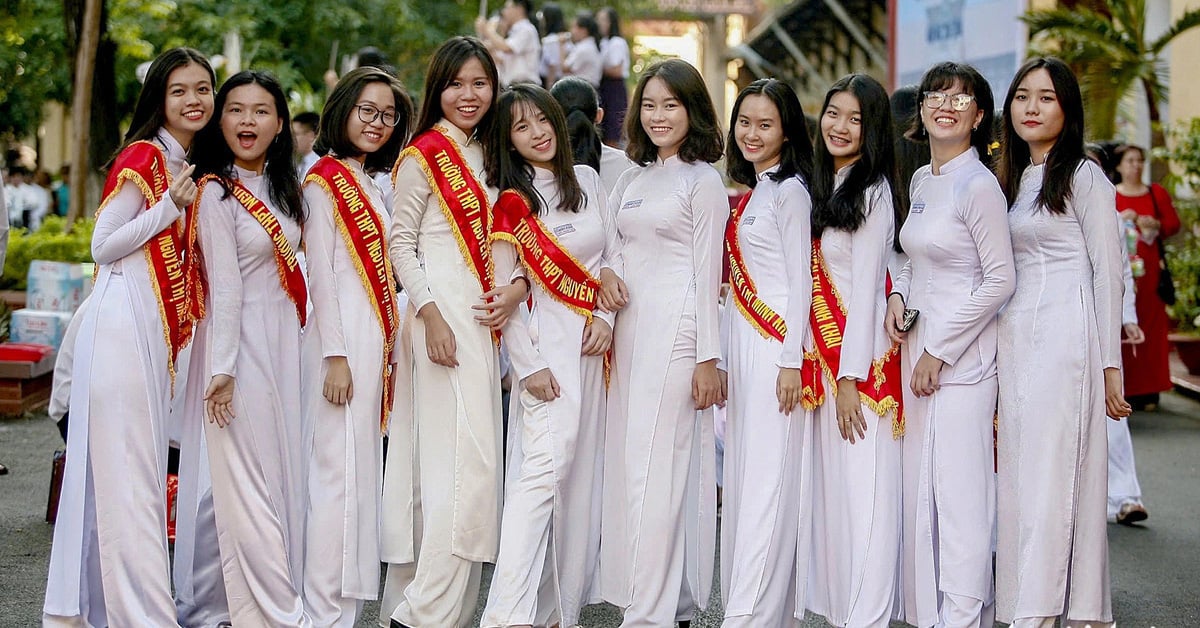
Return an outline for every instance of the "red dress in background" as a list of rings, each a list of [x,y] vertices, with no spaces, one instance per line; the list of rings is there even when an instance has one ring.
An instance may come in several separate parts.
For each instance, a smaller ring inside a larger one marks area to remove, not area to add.
[[[1135,278],[1136,308],[1139,324],[1145,335],[1145,341],[1138,345],[1122,344],[1125,396],[1133,396],[1153,394],[1171,389],[1168,362],[1169,344],[1167,339],[1169,323],[1164,304],[1156,292],[1160,274],[1160,255],[1157,241],[1149,244],[1139,238],[1136,252],[1145,262],[1145,275]],[[1167,191],[1157,184],[1151,184],[1149,193],[1138,196],[1126,196],[1118,192],[1116,196],[1116,208],[1119,213],[1131,209],[1142,215],[1153,216],[1161,222],[1158,240],[1178,233],[1182,224]]]

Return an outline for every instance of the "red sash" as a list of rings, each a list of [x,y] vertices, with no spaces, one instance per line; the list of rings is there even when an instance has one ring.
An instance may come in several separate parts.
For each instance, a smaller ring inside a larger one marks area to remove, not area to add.
[[[529,201],[515,190],[506,190],[500,194],[494,209],[494,224],[491,239],[509,242],[515,247],[523,265],[542,289],[556,300],[582,316],[591,324],[601,283],[587,268],[565,249],[532,211]],[[606,385],[611,377],[612,352],[611,347],[604,357],[604,371]]]
[[[435,127],[417,136],[402,153],[393,172],[393,182],[400,163],[406,157],[416,158],[427,178],[451,227],[467,265],[472,268],[484,293],[494,288],[494,269],[489,240],[492,218],[486,191],[468,167],[457,145],[440,126]]]
[[[196,298],[203,300],[202,288],[189,281],[184,265],[183,226],[181,220],[150,238],[143,247],[153,289],[156,297],[166,345],[169,351],[168,368],[173,390],[178,353],[190,342],[194,329],[192,312]],[[145,198],[147,210],[159,202],[167,192],[171,182],[171,175],[167,169],[165,157],[159,147],[149,141],[137,141],[125,148],[116,159],[105,183],[102,202],[96,212],[97,217],[119,191],[124,182],[128,181],[136,185]]]
[[[517,251],[523,264],[536,282],[553,298],[584,317],[590,322],[597,302],[600,281],[564,248],[531,210],[528,200],[514,190],[507,190],[500,195],[495,207],[492,240],[502,240],[512,243]]]
[[[282,288],[295,305],[298,319],[302,327],[306,324],[307,296],[307,287],[299,266],[295,251],[288,240],[277,218],[271,212],[269,208],[238,180],[223,179],[224,184],[228,186],[232,195],[264,229],[274,245],[274,255]],[[200,180],[197,196],[197,204],[202,196],[204,185],[219,178],[214,175],[208,175]]]
[[[812,306],[810,314],[810,322],[816,350],[805,354],[802,369],[802,406],[811,410],[822,404],[825,399],[823,380],[827,380],[833,387],[840,365],[840,356],[847,316],[845,308],[828,272],[821,250],[820,238],[814,238],[812,246]],[[858,384],[861,401],[881,417],[893,412],[893,438],[900,438],[904,432],[899,346],[893,343],[883,356],[873,361],[870,378]]]
[[[729,281],[734,303],[745,319],[765,338],[773,338],[782,343],[787,333],[787,327],[783,318],[758,297],[754,284],[747,270],[738,239],[738,234],[741,218],[753,192],[745,195],[728,219],[725,232],[725,245],[729,268]]]
[[[386,434],[392,399],[392,366],[390,359],[399,326],[399,316],[393,270],[387,251],[386,234],[381,220],[354,175],[343,163],[329,156],[324,156],[310,169],[305,181],[319,186],[327,193],[334,208],[334,221],[341,235],[372,306],[384,338],[382,404],[380,421],[381,431]]]

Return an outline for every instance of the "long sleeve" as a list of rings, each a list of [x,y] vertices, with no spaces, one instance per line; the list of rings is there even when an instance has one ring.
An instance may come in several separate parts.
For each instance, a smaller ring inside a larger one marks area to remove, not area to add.
[[[93,258],[97,264],[111,264],[135,252],[153,237],[168,227],[181,216],[181,212],[168,193],[161,200],[148,210],[144,211],[145,197],[135,184],[126,181],[96,219],[91,246]]]
[[[236,365],[240,347],[241,315],[243,296],[243,285],[238,256],[235,216],[221,199],[225,191],[215,182],[205,186],[198,208],[200,238],[210,299],[208,316],[211,320],[211,362],[210,377],[222,374],[236,377]]]
[[[1074,174],[1072,211],[1079,222],[1086,250],[1092,266],[1092,286],[1096,311],[1097,332],[1100,348],[1102,368],[1120,368],[1122,360],[1120,342],[1122,291],[1120,260],[1122,253],[1118,241],[1111,236],[1117,231],[1114,188],[1094,164],[1087,162]]]
[[[1121,255],[1122,277],[1123,282],[1122,303],[1122,325],[1129,324],[1138,325],[1138,320],[1136,309],[1136,296],[1129,255]],[[1125,247],[1123,226],[1118,221],[1118,247]]]
[[[853,258],[851,289],[840,293],[848,312],[843,339],[840,365],[837,379],[848,378],[866,381],[875,355],[875,335],[884,333],[882,326],[883,312],[880,303],[884,295],[887,266],[894,225],[890,196],[885,185],[877,185],[867,191],[868,212],[863,223],[851,236],[851,246]]]
[[[811,199],[806,189],[797,180],[792,184],[781,185],[778,190],[777,217],[784,257],[787,267],[788,305],[784,319],[788,330],[785,337],[777,366],[787,368],[800,368],[803,360],[803,340],[806,335],[812,297],[811,252]]]
[[[335,252],[340,243],[341,236],[337,231],[333,214],[334,208],[326,191],[315,183],[304,186],[304,199],[309,211],[304,232],[309,294],[321,340],[323,358],[347,355],[338,295],[340,291],[335,265]],[[355,285],[345,289],[359,289]]]
[[[388,237],[389,254],[399,281],[408,294],[410,302],[417,311],[434,300],[429,287],[429,282],[418,255],[418,242],[421,223],[432,192],[428,182],[416,158],[403,158],[398,167],[392,199],[392,224]]]
[[[610,204],[598,174],[588,167],[585,173],[579,176],[582,184],[586,178],[588,200],[589,204],[594,204],[592,210],[598,212],[603,226],[605,240],[600,269],[608,268],[619,277],[624,277],[624,266],[619,234],[616,224],[614,207]],[[595,314],[607,323],[610,328],[614,327],[615,314],[611,312],[602,312],[597,307]],[[577,175],[581,172],[578,168]]]
[[[1007,215],[1007,202],[994,178],[989,173],[970,178],[961,193],[957,216],[966,226],[979,257],[983,280],[972,292],[970,298],[948,317],[943,324],[929,329],[925,350],[931,355],[952,366],[975,341],[1015,290],[1015,268]]]
[[[695,286],[697,337],[696,362],[700,363],[721,358],[719,331],[718,294],[721,281],[721,262],[720,255],[723,249],[723,228],[730,214],[727,197],[719,175],[706,164],[697,168],[690,199],[690,207],[692,223],[693,267]]]
[[[502,329],[503,337],[518,382],[542,369],[548,368],[548,363],[534,345],[525,315],[519,308],[509,318]],[[492,245],[493,259],[497,276],[510,276],[519,264],[516,248],[509,242],[496,240]]]
[[[912,266],[911,259],[904,253],[896,252],[893,250],[890,254],[890,261],[888,265],[892,280],[892,288],[891,293],[899,294],[903,300],[907,303],[911,286],[912,274]]]

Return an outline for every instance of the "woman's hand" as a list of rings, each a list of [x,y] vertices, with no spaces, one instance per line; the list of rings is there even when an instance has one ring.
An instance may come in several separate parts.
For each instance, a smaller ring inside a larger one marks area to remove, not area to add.
[[[480,325],[496,330],[502,328],[512,314],[529,295],[529,285],[528,280],[522,277],[508,285],[495,288],[480,296],[484,304],[471,306],[473,310],[487,312],[474,317]]]
[[[428,356],[431,361],[439,365],[452,368],[459,366],[456,357],[456,343],[454,334],[444,319],[435,303],[431,302],[421,308],[418,314],[425,326],[425,338]]]
[[[544,402],[552,401],[561,396],[561,390],[558,382],[549,369],[545,368],[532,374],[526,378],[524,384],[527,391],[536,398]]]
[[[728,374],[726,370],[720,369],[718,367],[718,376],[720,384],[720,395],[721,401],[717,402],[717,406],[723,408],[726,406],[728,399]]]
[[[598,304],[601,310],[608,312],[616,312],[628,304],[629,298],[628,288],[624,282],[615,272],[608,268],[603,268],[600,272],[601,288],[598,295]]]
[[[724,402],[721,391],[720,377],[716,368],[717,360],[713,359],[697,364],[693,374],[692,383],[692,392],[696,410],[703,410],[716,404]]]
[[[323,387],[323,396],[331,403],[338,405],[349,403],[353,395],[353,388],[351,371],[346,356],[331,356],[326,358],[327,372]]]
[[[192,175],[195,169],[195,165],[186,165],[182,171],[176,176],[169,188],[169,194],[172,200],[179,209],[185,209],[193,203],[196,197],[198,188],[192,179]]]
[[[862,410],[857,381],[852,378],[842,378],[837,381],[836,408],[839,430],[843,439],[848,441],[852,444],[856,443],[855,435],[856,431],[859,439],[865,439],[867,424]]]
[[[219,427],[223,428],[230,424],[235,417],[232,405],[236,380],[231,376],[224,373],[213,376],[204,395],[206,416]]]
[[[800,402],[802,390],[801,370],[797,368],[788,368],[780,367],[777,379],[776,393],[780,412],[789,415]]]
[[[1122,342],[1126,344],[1136,345],[1144,342],[1145,336],[1143,331],[1137,323],[1125,323],[1122,328],[1126,337]]]
[[[603,355],[608,350],[611,345],[612,337],[612,330],[608,323],[598,317],[593,317],[590,324],[586,325],[584,329],[582,344],[582,354],[590,356]]]
[[[1104,375],[1106,412],[1109,417],[1118,420],[1129,416],[1132,412],[1132,407],[1124,398],[1122,390],[1123,386],[1121,371],[1117,368],[1104,368]]]
[[[925,350],[914,367],[910,385],[912,390],[917,397],[922,397],[932,395],[940,388],[939,381],[940,370],[946,364],[942,360],[934,357]]]
[[[905,304],[903,299],[898,293],[894,293],[888,296],[884,322],[884,328],[887,335],[893,342],[902,344],[905,340],[907,331],[901,329],[903,323]]]

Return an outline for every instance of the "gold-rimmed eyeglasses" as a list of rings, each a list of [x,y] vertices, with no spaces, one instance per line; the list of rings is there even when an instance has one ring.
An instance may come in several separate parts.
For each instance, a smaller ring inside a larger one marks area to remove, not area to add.
[[[942,107],[945,102],[949,99],[952,109],[959,112],[966,111],[975,98],[974,95],[963,93],[953,95],[949,95],[943,92],[933,91],[928,91],[923,93],[923,102],[925,106],[931,109],[937,109]]]

